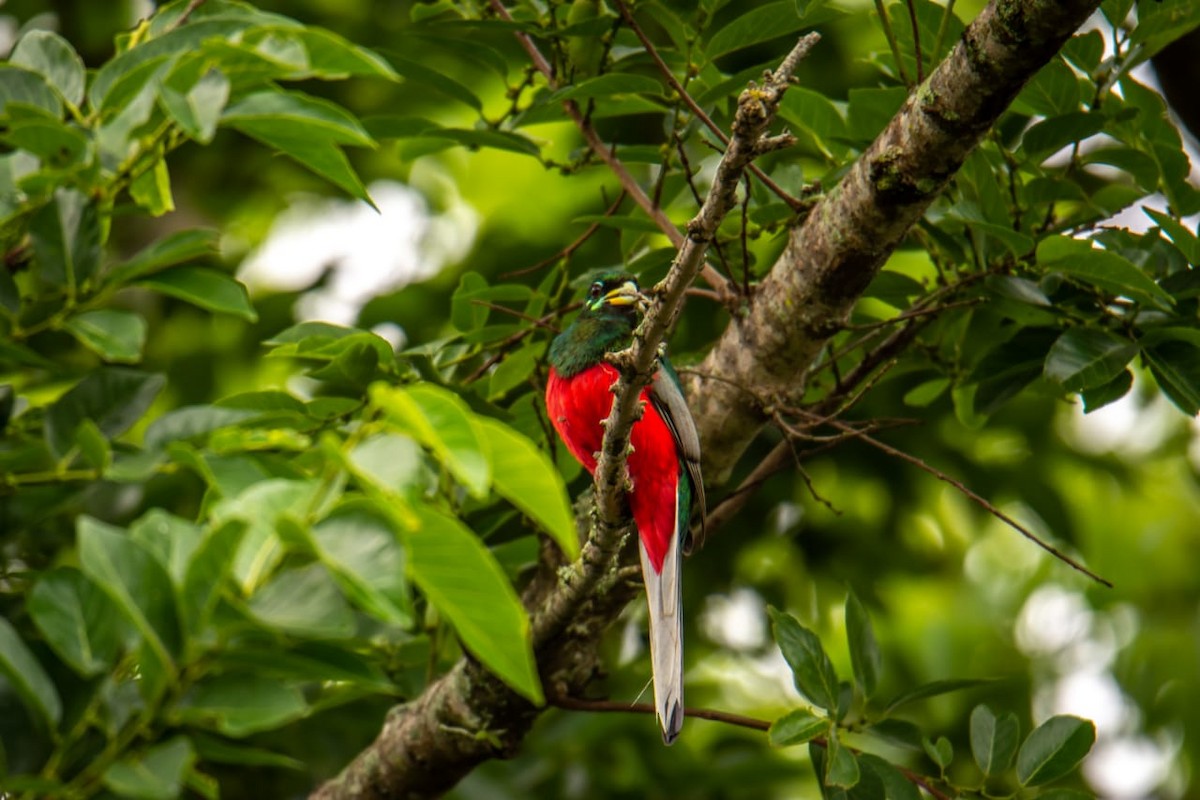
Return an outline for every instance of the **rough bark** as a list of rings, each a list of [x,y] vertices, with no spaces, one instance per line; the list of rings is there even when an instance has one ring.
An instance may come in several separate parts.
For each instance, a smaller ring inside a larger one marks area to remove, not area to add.
[[[802,389],[796,384],[878,270],[1029,78],[1046,63],[1098,5],[1100,0],[993,0],[970,26],[947,59],[926,80],[844,178],[793,233],[788,248],[742,314],[728,328],[700,370],[710,378],[693,378],[688,387],[706,458],[708,479],[724,477],[765,421],[764,407],[778,400],[794,399]],[[395,708],[375,742],[340,775],[313,794],[320,798],[411,798],[439,796],[485,759],[512,756],[539,712],[471,660],[464,659],[413,702]],[[548,697],[578,695],[599,670],[598,640],[638,589],[622,569],[632,548],[615,562],[604,559],[560,572],[556,559],[546,559],[522,598],[533,613],[536,656]],[[581,589],[573,581],[580,575],[601,576]],[[581,526],[594,528],[588,512],[580,512]]]

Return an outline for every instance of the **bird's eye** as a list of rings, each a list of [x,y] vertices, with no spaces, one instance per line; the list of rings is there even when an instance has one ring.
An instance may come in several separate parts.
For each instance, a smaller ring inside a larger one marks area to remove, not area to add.
[[[600,281],[596,281],[591,286],[589,290],[589,298],[593,300],[598,299],[601,297],[603,290],[603,283]]]

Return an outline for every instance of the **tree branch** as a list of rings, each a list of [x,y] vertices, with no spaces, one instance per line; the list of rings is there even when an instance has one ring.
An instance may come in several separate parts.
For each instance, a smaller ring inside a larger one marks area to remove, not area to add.
[[[804,375],[831,335],[841,328],[854,304],[885,261],[1027,81],[1043,66],[1099,4],[1098,0],[993,0],[968,27],[958,44],[908,100],[876,140],[791,235],[788,246],[741,316],[734,318],[699,370],[724,380],[692,379],[687,387],[698,424],[705,457],[705,475],[722,481],[769,416],[729,385],[754,385],[762,396],[780,398],[778,405],[795,405],[805,386],[796,377]]]

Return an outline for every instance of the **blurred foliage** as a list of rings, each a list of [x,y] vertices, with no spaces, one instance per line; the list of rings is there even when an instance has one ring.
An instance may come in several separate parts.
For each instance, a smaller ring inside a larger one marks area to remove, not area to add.
[[[529,698],[541,698],[516,593],[543,531],[574,547],[566,497],[587,491],[586,477],[547,433],[540,406],[546,344],[593,271],[624,265],[649,283],[666,273],[670,245],[583,142],[562,108],[571,99],[677,224],[691,216],[715,161],[716,138],[687,108],[613,2],[517,2],[504,22],[484,2],[234,2],[170,3],[141,23],[139,3],[11,0],[1,11],[21,29],[0,78],[0,624],[0,790],[14,796],[295,796],[335,773],[374,737],[390,704],[415,696],[466,649]],[[1200,495],[1189,420],[1200,408],[1200,244],[1192,221],[1200,205],[1180,136],[1139,65],[1200,21],[1194,2],[1107,0],[1092,24],[1032,81],[872,285],[805,384],[814,409],[907,318],[930,321],[841,419],[846,425],[903,421],[871,435],[949,474],[1116,584],[1105,590],[1050,558],[951,488],[856,436],[790,419],[804,471],[777,475],[686,568],[688,703],[773,720],[769,734],[694,720],[670,751],[645,717],[548,711],[516,760],[482,766],[455,793],[462,797],[778,797],[814,794],[814,772],[827,796],[913,797],[906,769],[948,792],[1104,792],[1103,766],[1121,747],[1150,746],[1163,765],[1143,791],[1167,797],[1193,794],[1200,707],[1196,550]],[[770,270],[803,203],[835,184],[983,3],[884,3],[887,27],[869,2],[648,1],[631,4],[639,27],[673,75],[722,129],[738,92],[812,27],[824,35],[780,112],[799,144],[759,162],[780,191],[753,180],[742,211],[724,223],[713,261],[740,287]],[[380,177],[417,186],[435,216],[465,202],[483,218],[468,258],[424,282],[384,292],[364,305],[353,328],[295,318],[304,289],[248,296],[235,268],[289,205],[341,192],[365,200]],[[671,342],[676,364],[695,365],[730,319],[724,307],[695,297]],[[614,635],[600,694],[633,699],[649,674],[643,647]],[[1133,418],[1108,446],[1083,414],[1115,403]],[[512,33],[528,33],[561,77],[551,88]],[[782,438],[772,429],[750,447],[734,485]],[[1081,675],[1111,692],[1071,706],[1068,690]],[[403,327],[401,350],[376,334],[381,322]]]

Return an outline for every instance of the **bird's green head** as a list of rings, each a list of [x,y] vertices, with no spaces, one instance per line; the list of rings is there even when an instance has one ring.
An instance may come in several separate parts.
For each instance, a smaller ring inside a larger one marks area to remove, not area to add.
[[[636,320],[637,315],[647,302],[638,285],[637,279],[632,274],[621,272],[614,272],[600,275],[589,287],[581,316],[607,316],[626,317],[631,320]]]
[[[605,353],[616,351],[628,346],[631,335],[648,300],[640,290],[636,278],[630,274],[622,272],[601,274],[589,287],[582,310],[574,322],[552,342],[549,354],[551,364],[564,376],[570,376],[602,361]]]

